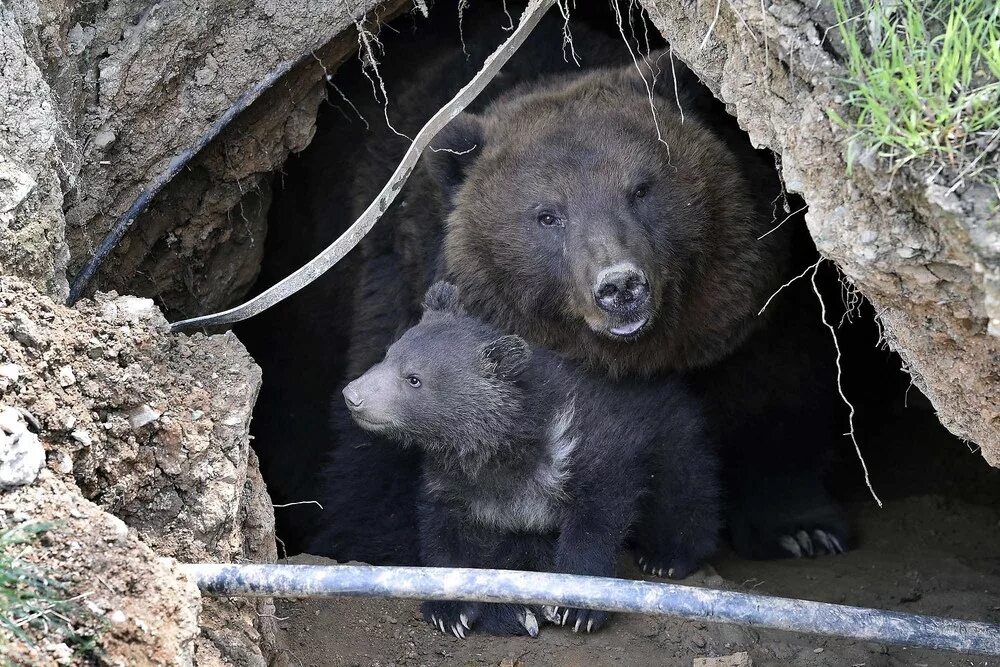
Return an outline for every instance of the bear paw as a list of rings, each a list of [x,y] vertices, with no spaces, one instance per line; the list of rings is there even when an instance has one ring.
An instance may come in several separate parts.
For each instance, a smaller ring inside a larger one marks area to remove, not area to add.
[[[816,528],[809,531],[802,529],[798,530],[793,534],[783,534],[778,539],[778,546],[787,553],[789,557],[800,558],[828,554],[833,555],[847,552],[845,537],[837,535],[834,531]]]
[[[666,557],[641,554],[637,556],[637,562],[643,573],[663,578],[678,579],[684,579],[699,568],[700,562],[695,558],[683,555],[678,555]]]
[[[494,635],[528,635],[535,638],[538,634],[539,628],[536,614],[531,608],[515,605],[460,602],[427,601],[422,604],[421,609],[425,621],[445,634],[451,634],[463,640],[474,628],[479,632]]]
[[[444,602],[440,601],[428,601],[421,604],[422,613],[425,621],[445,634],[453,634],[456,638],[464,639],[480,616],[482,605],[477,603]]]
[[[553,606],[544,606],[543,611],[544,618],[555,625],[571,627],[575,633],[583,631],[588,633],[596,631],[601,628],[609,616],[607,612],[596,610],[581,609]]]

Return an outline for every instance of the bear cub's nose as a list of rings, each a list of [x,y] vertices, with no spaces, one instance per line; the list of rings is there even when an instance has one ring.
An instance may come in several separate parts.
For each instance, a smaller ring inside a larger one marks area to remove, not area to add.
[[[342,393],[349,408],[353,409],[361,407],[363,400],[361,396],[353,385],[353,383],[349,383],[344,389]]]
[[[620,313],[631,311],[645,304],[649,297],[649,287],[648,282],[643,272],[636,268],[628,265],[624,266],[619,265],[602,271],[597,280],[594,291],[595,300],[600,307],[607,312]]]

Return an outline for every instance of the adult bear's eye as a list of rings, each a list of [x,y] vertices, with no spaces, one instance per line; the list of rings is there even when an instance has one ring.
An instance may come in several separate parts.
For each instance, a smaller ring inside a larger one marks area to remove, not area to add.
[[[647,195],[649,191],[649,184],[641,184],[637,186],[633,192],[633,197],[637,199],[641,199]]]
[[[562,226],[561,220],[553,214],[549,213],[540,213],[537,219],[539,223],[543,226]]]
[[[409,385],[414,388],[418,388],[421,386],[421,382],[418,376],[414,375],[410,375],[405,379]]]

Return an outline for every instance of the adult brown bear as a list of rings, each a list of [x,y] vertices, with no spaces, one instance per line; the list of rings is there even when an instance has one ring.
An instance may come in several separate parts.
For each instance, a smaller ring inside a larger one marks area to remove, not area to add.
[[[848,526],[822,484],[822,461],[834,434],[830,350],[813,345],[821,331],[817,311],[784,294],[759,317],[764,304],[788,276],[791,229],[771,233],[780,187],[773,168],[682,67],[675,84],[668,61],[650,88],[633,66],[548,78],[505,94],[480,115],[460,115],[436,139],[424,163],[442,192],[435,216],[445,219],[442,256],[395,259],[410,268],[407,286],[391,270],[370,270],[360,293],[370,298],[389,280],[397,301],[378,316],[368,302],[368,322],[413,319],[421,291],[440,273],[460,286],[466,307],[505,330],[578,359],[614,377],[655,377],[683,372],[700,388],[723,451],[730,536],[739,554],[757,558],[835,553],[848,547]],[[385,547],[413,539],[399,520],[390,534],[371,522],[362,529],[349,517],[360,501],[370,516],[388,516],[407,504],[397,486],[416,461],[382,447],[357,449],[357,436],[339,441],[331,469],[329,526],[313,550],[374,560],[410,560],[406,546],[386,556]],[[434,238],[443,231],[427,226],[428,201],[405,197],[418,216],[397,210],[391,219],[397,241]],[[385,344],[371,341],[371,331],[360,333],[354,353],[359,370],[376,361]],[[391,494],[374,494],[358,478],[391,484]],[[365,532],[382,541],[379,554],[364,553]],[[421,279],[414,279],[413,266],[427,267]]]

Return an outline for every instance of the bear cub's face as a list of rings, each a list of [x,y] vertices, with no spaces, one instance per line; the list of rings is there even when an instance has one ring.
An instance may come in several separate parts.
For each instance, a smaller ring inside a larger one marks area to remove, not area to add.
[[[388,350],[384,359],[345,387],[342,393],[353,418],[363,428],[408,444],[415,442],[420,446],[433,450],[473,447],[498,417],[511,412],[516,398],[515,381],[529,362],[530,349],[525,341],[517,336],[501,335],[481,322],[466,315],[460,305],[457,287],[443,282],[432,285],[425,298],[425,313],[420,323],[408,330]]]

